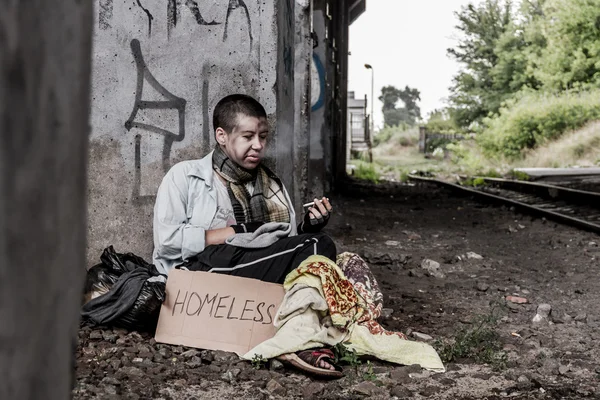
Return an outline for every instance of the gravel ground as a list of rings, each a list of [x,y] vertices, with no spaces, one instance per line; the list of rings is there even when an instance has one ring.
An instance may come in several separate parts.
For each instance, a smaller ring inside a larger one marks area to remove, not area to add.
[[[480,352],[496,346],[502,362],[489,364],[472,355],[459,355],[447,364],[447,373],[433,374],[414,366],[400,366],[373,361],[345,367],[346,378],[334,381],[313,380],[274,361],[258,370],[230,353],[187,348],[156,343],[150,334],[119,330],[82,327],[79,333],[74,399],[216,399],[233,398],[254,399],[301,398],[312,399],[405,399],[567,399],[600,398],[600,345],[600,313],[597,308],[600,301],[600,236],[517,213],[509,209],[481,204],[469,198],[452,197],[448,192],[427,186],[412,187],[404,186],[378,188],[353,186],[353,195],[334,198],[336,213],[328,229],[341,251],[353,251],[363,256],[371,265],[384,293],[385,316],[380,320],[385,327],[407,333],[413,339],[448,342],[465,337],[461,332],[473,330],[479,317],[493,315],[498,309],[497,322],[488,326],[498,335],[479,347]],[[548,316],[534,318],[542,303],[552,308]],[[517,297],[527,299],[523,304],[515,303]]]

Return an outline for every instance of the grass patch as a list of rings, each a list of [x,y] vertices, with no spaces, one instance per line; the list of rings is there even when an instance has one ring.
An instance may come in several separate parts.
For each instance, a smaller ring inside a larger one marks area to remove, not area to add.
[[[503,346],[496,328],[498,320],[503,308],[498,304],[492,306],[489,314],[481,315],[475,317],[471,326],[462,329],[457,332],[454,338],[443,340],[439,339],[434,342],[434,347],[438,352],[443,362],[447,363],[466,358],[475,360],[477,362],[489,364],[495,370],[504,370],[507,366],[507,354],[502,350]]]
[[[499,115],[486,119],[484,131],[478,138],[479,143],[489,156],[502,156],[512,160],[521,159],[529,149],[534,149],[557,139],[567,132],[579,129],[591,121],[600,119],[600,91],[596,90],[591,92],[551,94],[524,93],[511,100],[499,110]],[[574,147],[575,154],[586,149]]]
[[[358,162],[356,168],[352,175],[358,179],[369,181],[374,183],[378,183],[380,175],[376,169],[375,165],[371,163]]]
[[[261,355],[257,354],[255,354],[252,359],[251,362],[252,368],[259,370],[266,367],[268,360]]]

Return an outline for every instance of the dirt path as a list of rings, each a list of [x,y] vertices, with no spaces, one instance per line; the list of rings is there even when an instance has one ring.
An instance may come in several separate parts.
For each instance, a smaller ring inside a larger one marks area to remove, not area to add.
[[[298,398],[333,399],[366,398],[497,399],[565,399],[600,398],[600,311],[600,236],[520,214],[507,209],[485,206],[468,198],[451,197],[447,192],[429,187],[399,187],[391,191],[363,187],[362,191],[354,187],[355,196],[335,199],[337,214],[329,229],[340,251],[353,251],[363,256],[371,265],[385,295],[384,307],[390,309],[382,322],[385,327],[407,333],[414,339],[414,332],[430,335],[434,341],[451,343],[458,338],[459,345],[445,347],[444,356],[455,356],[446,373],[434,374],[412,367],[372,362],[346,368],[347,377],[331,382],[315,381],[275,363],[268,368],[257,370],[228,353],[203,351],[157,344],[148,336],[116,330],[81,329],[77,361],[76,399],[99,398],[149,399]],[[549,304],[552,310],[548,321],[532,322],[539,304]],[[432,274],[421,267],[424,258],[440,263],[440,269]],[[525,305],[505,302],[506,295],[527,298]],[[477,320],[496,315],[497,320],[479,326]],[[480,326],[479,334],[466,334]],[[491,366],[480,360],[493,359]],[[472,354],[466,357],[460,354],[470,350]]]

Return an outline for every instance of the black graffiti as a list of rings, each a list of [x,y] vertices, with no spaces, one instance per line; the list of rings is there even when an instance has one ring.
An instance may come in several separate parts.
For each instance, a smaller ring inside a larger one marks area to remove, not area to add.
[[[147,9],[141,4],[140,0],[136,0],[137,4],[146,14],[148,18],[148,36],[151,36],[152,28],[152,22],[154,18],[148,9]]]
[[[136,63],[137,71],[137,79],[135,99],[133,109],[128,119],[125,123],[125,127],[129,132],[132,128],[136,128],[163,135],[164,141],[162,156],[162,161],[164,172],[167,172],[170,166],[170,156],[173,143],[181,141],[185,138],[185,116],[186,100],[173,94],[160,84],[149,70],[141,52],[141,46],[139,40],[133,39],[130,44],[133,56]],[[178,111],[178,134],[153,125],[135,121],[138,111],[146,109],[165,110],[174,109]],[[139,199],[140,195],[141,181],[141,135],[136,135],[135,146],[135,175],[134,198]],[[167,100],[151,101],[142,99],[144,86],[145,81],[162,96]]]
[[[252,27],[249,11],[247,6],[243,0],[229,0],[229,3],[226,18],[223,37],[223,41],[225,42],[228,36],[229,22],[230,17],[233,11],[239,8],[242,8],[245,14],[247,20],[249,36],[250,45],[250,49],[252,49],[253,42]]]
[[[208,64],[204,63],[202,69],[203,82],[202,89],[202,98],[203,132],[203,144],[205,148],[210,148],[211,138],[209,115],[208,103],[209,93],[209,68]]]
[[[176,26],[180,19],[180,11],[179,6],[184,0],[168,0],[167,7],[167,28],[169,37],[172,29]],[[203,17],[199,9],[198,3],[193,0],[185,0],[185,5],[190,11],[194,17],[198,25],[219,25],[221,22],[211,21],[206,21]]]
[[[99,25],[99,29],[103,30],[107,30],[111,28],[111,22],[113,15],[113,0],[99,0],[98,17]]]

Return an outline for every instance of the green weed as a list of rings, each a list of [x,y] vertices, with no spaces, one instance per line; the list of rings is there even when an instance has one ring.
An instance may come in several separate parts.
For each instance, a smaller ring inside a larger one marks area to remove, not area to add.
[[[499,316],[502,309],[500,305],[493,305],[489,314],[476,316],[473,321],[473,324],[469,327],[458,331],[454,338],[444,340],[440,339],[436,340],[433,344],[443,362],[448,363],[459,359],[466,358],[472,359],[478,362],[489,364],[495,370],[502,370],[506,368],[507,360],[507,354],[502,349],[503,346],[498,333],[496,329]]]
[[[366,180],[374,183],[378,183],[379,179],[379,175],[374,165],[372,164],[364,163],[360,162],[354,172],[354,176],[359,179]]]
[[[262,355],[256,354],[252,357],[251,364],[253,369],[259,370],[266,367],[266,363],[268,362],[268,359],[264,358]]]

